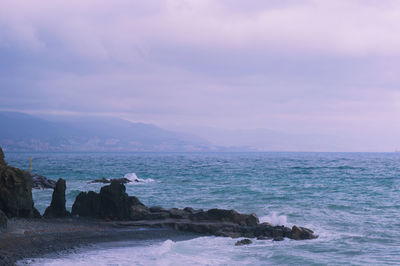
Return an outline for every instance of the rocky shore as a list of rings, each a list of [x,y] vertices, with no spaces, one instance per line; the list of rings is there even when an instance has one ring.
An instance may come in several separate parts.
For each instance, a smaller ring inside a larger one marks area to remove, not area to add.
[[[65,199],[66,181],[60,178],[55,184],[51,203],[42,216],[34,207],[34,203],[32,199],[32,179],[29,173],[13,167],[8,166],[4,159],[4,155],[0,147],[0,232],[0,265],[7,265],[12,264],[20,258],[40,256],[46,253],[73,247],[80,244],[110,240],[128,239],[137,237],[141,234],[138,228],[151,228],[146,235],[149,239],[170,235],[176,236],[184,234],[188,236],[199,235],[210,235],[235,238],[243,237],[264,240],[280,241],[286,238],[297,240],[313,239],[318,237],[312,230],[298,226],[289,227],[277,226],[267,223],[261,223],[255,214],[242,214],[234,210],[216,209],[205,210],[188,207],[181,209],[176,208],[166,209],[159,206],[146,207],[137,197],[127,195],[123,180],[106,180],[108,185],[103,186],[98,194],[92,191],[82,192],[76,197],[71,213],[66,210]],[[237,245],[250,244],[250,240],[237,241]]]

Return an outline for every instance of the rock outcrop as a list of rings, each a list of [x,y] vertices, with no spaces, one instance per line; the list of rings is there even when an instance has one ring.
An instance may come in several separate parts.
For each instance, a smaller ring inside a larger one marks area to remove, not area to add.
[[[72,215],[77,215],[81,216],[114,220],[133,220],[141,219],[149,212],[146,206],[139,201],[136,197],[130,196],[126,193],[126,189],[124,185],[115,180],[113,180],[109,185],[102,187],[99,194],[92,191],[86,192],[81,192],[77,197],[72,208]]]
[[[230,222],[241,225],[254,226],[255,226],[260,222],[255,214],[245,215],[247,214],[241,214],[233,210],[215,209],[211,209],[205,212],[198,212],[190,215],[190,219],[196,221],[211,221]]]
[[[36,174],[32,174],[30,175],[32,182],[32,188],[35,189],[50,189],[50,188],[54,189],[56,184],[56,181],[52,180],[40,175]]]
[[[8,220],[6,215],[0,210],[0,231],[5,230],[7,228]]]
[[[112,181],[110,185],[102,187],[100,193],[96,193],[92,191],[87,192],[83,192],[78,195],[72,208],[72,214],[87,217],[124,221],[119,224],[122,226],[144,226],[158,228],[173,228],[178,230],[210,235],[230,237],[234,238],[241,237],[264,239],[272,239],[279,242],[285,238],[289,238],[297,240],[312,239],[317,237],[310,229],[294,226],[292,229],[284,226],[274,226],[268,223],[260,223],[255,214],[241,214],[234,210],[216,209],[212,209],[205,211],[201,209],[197,210],[189,207],[182,209],[175,208],[169,209],[164,209],[158,206],[148,208],[135,197],[128,196],[125,190],[125,186],[117,181]]]
[[[60,218],[70,216],[70,214],[66,209],[66,201],[65,196],[66,186],[66,182],[65,180],[60,178],[56,183],[52,196],[51,204],[50,205],[45,211],[45,212],[43,216],[46,218]]]
[[[0,209],[9,217],[16,217],[31,218],[40,216],[39,212],[34,208],[34,204],[32,198],[31,183],[31,179],[29,173],[14,167],[8,166],[4,159],[4,155],[2,150],[0,147]]]

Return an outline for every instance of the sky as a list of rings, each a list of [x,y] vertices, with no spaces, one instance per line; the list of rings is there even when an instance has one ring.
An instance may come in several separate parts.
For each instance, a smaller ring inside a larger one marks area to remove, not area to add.
[[[19,111],[34,114],[93,115],[118,117],[137,122],[151,123],[165,128],[200,134],[217,143],[226,140],[223,132],[254,132],[263,129],[284,134],[308,136],[308,140],[299,139],[308,143],[317,138],[319,144],[310,150],[389,151],[400,148],[400,22],[400,1],[382,0],[190,0],[143,1],[129,0],[74,0],[64,1],[42,0],[1,0],[0,5],[0,110]],[[247,144],[238,136],[227,144]],[[294,146],[286,149],[307,150],[307,146]],[[261,139],[262,133],[250,135]],[[278,144],[274,149],[281,150]]]

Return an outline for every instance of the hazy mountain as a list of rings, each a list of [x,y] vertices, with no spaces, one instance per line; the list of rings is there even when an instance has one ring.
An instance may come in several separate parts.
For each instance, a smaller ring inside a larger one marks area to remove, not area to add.
[[[125,120],[113,118],[83,117],[51,117],[43,118],[21,113],[9,112],[0,112],[0,145],[7,150],[22,151],[133,151],[207,151],[218,150],[218,148],[198,137],[187,134],[172,132],[153,125],[141,123],[133,123]]]

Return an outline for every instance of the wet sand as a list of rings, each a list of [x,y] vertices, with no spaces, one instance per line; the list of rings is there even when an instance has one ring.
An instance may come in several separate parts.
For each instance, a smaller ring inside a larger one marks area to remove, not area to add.
[[[95,243],[115,241],[134,240],[163,240],[170,239],[175,241],[191,239],[199,235],[188,233],[166,228],[144,228],[140,226],[121,226],[120,222],[97,220],[93,220],[70,218],[71,219],[64,218],[62,219],[13,219],[9,220],[8,227],[6,231],[0,233],[0,265],[14,265],[15,262],[26,258],[35,258],[40,257],[46,254],[69,250],[73,248]]]

